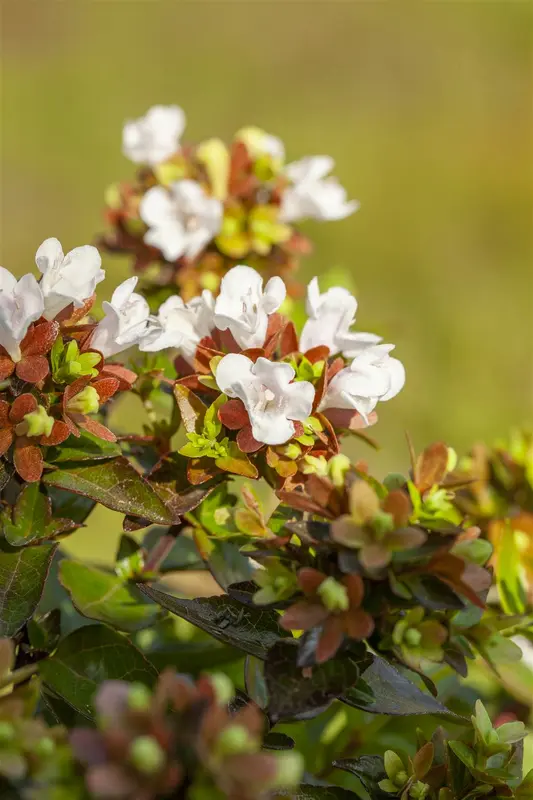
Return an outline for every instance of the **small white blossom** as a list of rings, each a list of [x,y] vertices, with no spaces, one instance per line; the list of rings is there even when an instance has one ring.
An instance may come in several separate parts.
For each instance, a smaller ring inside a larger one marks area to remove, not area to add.
[[[42,291],[35,277],[31,274],[26,274],[19,281],[6,269],[0,266],[0,344],[7,352],[13,361],[19,361],[21,357],[20,344],[28,331],[29,326],[43,315],[44,308],[44,299]]]
[[[188,362],[193,362],[197,346],[201,339],[209,335],[213,329],[214,299],[210,291],[204,290],[200,296],[194,298],[185,304],[179,296],[174,295],[169,298],[160,306],[157,318],[151,320],[146,333],[139,346],[141,351],[154,352],[169,348],[177,348]]]
[[[140,205],[140,216],[149,228],[144,237],[145,243],[160,249],[166,259],[171,262],[183,256],[194,259],[220,230],[222,224],[223,206],[220,200],[207,194],[200,184],[192,180],[181,180],[171,184],[168,190],[160,186],[149,189],[142,199]]]
[[[220,293],[215,302],[215,325],[220,330],[230,330],[237,343],[244,349],[264,346],[268,324],[268,316],[276,311],[284,301],[286,293],[286,286],[280,277],[274,277],[269,280],[263,291],[263,280],[257,271],[245,265],[237,265],[228,271],[221,282]]]
[[[88,245],[75,248],[65,256],[60,243],[57,238],[48,238],[41,244],[36,253],[35,260],[38,268],[42,275],[40,285],[44,298],[45,308],[44,313],[45,319],[52,320],[63,310],[72,303],[78,308],[82,307],[85,301],[94,294],[96,285],[105,278],[105,272],[101,268],[101,256],[95,247]]]
[[[379,401],[387,401],[397,395],[405,383],[405,371],[402,363],[388,354],[395,348],[390,344],[379,344],[367,347],[355,357],[350,366],[342,370],[333,377],[319,406],[319,410],[334,409],[352,409],[360,413],[365,420],[374,409]]]
[[[355,314],[357,307],[357,300],[349,291],[341,287],[333,287],[321,294],[319,290],[318,280],[315,276],[309,283],[307,292],[306,309],[308,316],[300,337],[300,350],[304,352],[318,346],[328,346],[331,356],[341,351],[348,358],[352,358],[368,346],[376,344],[381,341],[381,337],[374,334],[350,331],[350,327],[355,321]]]
[[[327,177],[334,165],[333,159],[328,156],[309,156],[286,166],[285,172],[291,184],[284,190],[280,211],[280,221],[287,222],[293,222],[307,217],[319,220],[336,220],[345,218],[359,209],[358,201],[347,201],[347,194],[336,178],[331,176]]]
[[[114,355],[141,341],[146,332],[150,314],[147,301],[140,295],[133,292],[139,278],[133,277],[126,280],[115,289],[110,302],[104,302],[102,305],[105,315],[95,328],[90,341],[90,347],[100,352],[106,357]]]
[[[313,385],[307,381],[292,382],[295,376],[295,370],[287,363],[275,363],[261,357],[254,363],[243,354],[228,354],[222,358],[217,367],[215,377],[220,390],[229,397],[238,398],[243,402],[250,419],[253,437],[259,442],[270,445],[280,445],[291,439],[295,432],[294,420],[303,421],[308,418],[311,413],[315,392]]]
[[[167,159],[179,150],[179,141],[185,127],[185,115],[182,109],[176,105],[168,106],[157,105],[149,109],[145,116],[134,120],[127,121],[123,129],[123,154],[135,163],[142,163],[154,166]]]

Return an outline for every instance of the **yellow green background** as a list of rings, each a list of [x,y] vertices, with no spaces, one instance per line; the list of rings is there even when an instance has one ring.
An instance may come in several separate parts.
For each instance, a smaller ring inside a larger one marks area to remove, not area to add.
[[[19,274],[32,269],[35,250],[44,238],[57,235],[66,249],[91,241],[102,226],[102,196],[106,185],[132,174],[133,166],[121,156],[121,130],[124,119],[139,116],[154,103],[179,103],[188,115],[186,138],[196,140],[216,135],[228,138],[242,125],[256,124],[283,138],[290,159],[325,152],[335,157],[337,174],[362,209],[346,221],[304,226],[315,243],[315,253],[305,261],[302,278],[320,275],[323,284],[341,281],[355,290],[359,299],[358,328],[378,332],[397,345],[396,355],[406,363],[407,381],[401,396],[380,408],[380,421],[372,431],[384,450],[369,459],[379,473],[407,465],[404,431],[409,430],[417,447],[442,438],[461,452],[478,439],[493,439],[529,419],[533,392],[532,359],[533,4],[526,2],[180,2],[149,0],[6,1],[0,5],[2,106],[1,123],[1,218],[0,263]],[[120,530],[120,517],[98,509],[89,527],[69,540],[76,549],[99,560],[112,553]],[[104,256],[107,278],[102,296],[129,274],[127,260]],[[121,425],[133,424],[135,411],[130,406],[118,415]],[[349,449],[358,458],[369,454],[360,444]]]

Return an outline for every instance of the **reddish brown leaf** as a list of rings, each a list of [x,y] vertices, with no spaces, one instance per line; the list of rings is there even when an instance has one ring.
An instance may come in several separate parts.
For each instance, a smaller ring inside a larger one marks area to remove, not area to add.
[[[246,356],[249,359],[254,363],[261,357],[265,358],[265,350],[262,348],[250,348],[242,351],[242,355]]]
[[[343,614],[344,629],[348,636],[356,640],[361,640],[369,637],[372,633],[375,627],[373,619],[371,615],[361,609],[350,609]]]
[[[89,417],[85,417],[78,423],[81,428],[86,430],[90,433],[106,441],[113,442],[117,441],[115,434],[110,431],[107,427],[95,420]]]
[[[316,662],[319,664],[324,663],[335,655],[342,643],[344,636],[343,625],[341,617],[337,615],[332,615],[325,622],[322,633],[318,641],[315,653]]]
[[[253,437],[251,425],[247,423],[239,432],[237,436],[237,444],[240,450],[244,453],[252,453],[256,452],[264,446],[263,442],[259,442]]]
[[[16,364],[15,370],[17,377],[24,381],[35,384],[43,380],[48,375],[50,370],[48,361],[46,357],[42,355],[33,355],[29,356],[25,356],[21,361]]]
[[[205,457],[207,458],[189,459],[187,466],[187,478],[192,485],[201,485],[222,472],[216,465],[212,459]]]
[[[218,417],[221,423],[229,430],[239,430],[246,425],[249,425],[249,417],[244,405],[240,399],[235,398],[230,400],[221,406],[218,411]]]
[[[51,435],[48,437],[41,436],[40,443],[47,446],[54,446],[60,444],[67,439],[70,434],[70,430],[67,424],[61,420],[56,420],[52,429]]]
[[[294,324],[290,320],[285,327],[280,337],[280,356],[283,358],[293,353],[298,352],[298,338]]]
[[[99,396],[100,404],[103,404],[109,400],[119,389],[119,380],[114,377],[106,377],[94,381],[92,385],[96,390]]]
[[[21,343],[21,351],[24,357],[33,356],[41,356],[45,354],[50,350],[58,335],[60,328],[59,323],[52,321],[31,326],[28,332]]]
[[[5,355],[0,355],[0,380],[4,380],[11,376],[15,368],[15,364],[9,356]]]
[[[415,755],[413,759],[413,768],[416,778],[421,781],[426,775],[431,767],[434,756],[434,747],[432,742],[427,742]]]
[[[278,490],[276,494],[280,501],[295,509],[316,514],[329,519],[333,519],[334,515],[326,509],[321,506],[305,493],[300,491],[293,490],[289,491],[285,490]]]
[[[106,364],[101,368],[100,377],[103,378],[111,377],[117,379],[119,382],[119,390],[124,391],[129,390],[138,377],[136,373],[120,364]]]
[[[314,604],[303,601],[294,604],[286,610],[280,620],[280,626],[285,630],[308,630],[321,624],[326,620],[329,615],[329,611],[319,603]]]
[[[303,567],[298,571],[297,580],[299,586],[305,594],[311,595],[316,594],[320,586],[326,578],[325,574],[314,568],[310,567]]]
[[[437,442],[427,447],[419,456],[416,463],[414,475],[414,482],[419,491],[423,493],[432,487],[432,486],[441,482],[445,475],[448,461],[448,447],[442,442]]]
[[[9,426],[4,428],[0,429],[0,456],[5,454],[11,445],[14,437],[13,431]]]
[[[34,411],[38,405],[36,398],[31,393],[24,393],[15,399],[11,407],[9,418],[12,423],[16,424],[22,421],[25,415]]]
[[[400,490],[394,490],[388,494],[383,503],[383,510],[392,515],[394,521],[395,527],[402,527],[407,524],[412,508],[410,500],[406,493]]]
[[[56,320],[63,326],[67,327],[68,326],[74,325],[89,313],[96,299],[96,294],[93,294],[91,297],[85,300],[81,307],[75,308],[73,303],[72,303],[56,315]]]
[[[337,357],[327,368],[327,374],[328,384],[332,379],[333,377],[345,367],[345,363],[342,357]]]
[[[360,575],[355,574],[351,574],[343,577],[343,583],[346,588],[350,602],[350,606],[354,608],[358,608],[362,602],[364,594],[364,584]]]
[[[43,470],[43,458],[41,450],[39,446],[33,443],[26,437],[20,437],[16,440],[13,459],[15,468],[19,475],[27,482],[34,482],[40,480]]]
[[[330,353],[329,348],[323,345],[319,345],[321,346],[316,346],[310,349],[304,354],[307,359],[313,364],[314,364],[320,361],[327,361]]]
[[[218,331],[218,337],[220,341],[222,349],[225,351],[233,353],[239,353],[241,349],[229,329],[222,331]]]
[[[179,356],[174,359],[174,366],[177,375],[184,376],[192,376],[194,372],[193,367],[181,356]]]
[[[4,428],[9,426],[9,418],[10,404],[6,401],[0,399],[0,428]]]

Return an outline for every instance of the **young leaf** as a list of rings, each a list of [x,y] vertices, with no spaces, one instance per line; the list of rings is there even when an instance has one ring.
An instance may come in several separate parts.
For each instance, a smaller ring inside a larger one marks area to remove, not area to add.
[[[266,710],[273,723],[311,717],[321,712],[331,701],[344,693],[357,682],[359,675],[358,663],[346,656],[330,660],[323,664],[313,667],[310,676],[304,676],[302,668],[297,666],[298,647],[295,641],[280,641],[269,651],[264,673],[268,696],[268,705]]]
[[[45,545],[22,548],[14,552],[0,552],[0,637],[10,637],[17,633],[34,613],[40,600],[52,558],[56,549],[56,544]]]
[[[522,557],[517,545],[517,536],[510,524],[506,524],[503,528],[498,544],[497,555],[496,580],[501,604],[505,614],[521,614],[525,612],[527,599],[522,577],[524,569],[522,565]]]
[[[373,697],[372,701],[366,699],[355,691],[351,690],[345,692],[340,699],[348,705],[376,714],[385,714],[393,716],[421,715],[428,714],[445,717],[459,724],[469,724],[466,720],[452,712],[432,696],[422,691],[383,659],[375,655],[371,665],[365,669],[361,676],[365,684],[372,691]]]
[[[105,680],[120,679],[153,685],[157,676],[155,668],[130,641],[120,634],[103,625],[91,625],[77,629],[62,640],[53,656],[40,662],[40,673],[46,685],[77,711],[87,717],[92,718],[94,714],[93,707],[94,695],[99,685]]]
[[[5,537],[9,544],[16,546],[26,545],[36,540],[50,538],[76,529],[80,525],[68,519],[52,518],[51,513],[51,499],[41,491],[39,482],[24,485],[17,499],[11,516],[6,510],[3,515],[3,528]]]
[[[59,565],[59,581],[69,594],[76,609],[86,617],[106,623],[119,630],[132,632],[151,626],[162,614],[158,606],[135,597],[135,587],[130,588],[118,576],[78,562],[65,559]]]
[[[44,476],[43,481],[47,486],[53,486],[91,498],[111,509],[122,513],[144,518],[152,522],[163,524],[171,524],[172,516],[158,495],[145,479],[140,475],[124,456],[101,463],[80,464],[65,464],[62,469],[51,471]]]
[[[245,606],[226,596],[203,598],[192,600],[180,599],[143,584],[138,584],[139,590],[167,610],[188,621],[220,641],[262,659],[266,658],[269,650],[278,640],[282,636],[286,635],[278,625],[278,615],[274,612]]]
[[[181,415],[183,425],[187,433],[199,433],[202,429],[207,406],[189,389],[183,385],[176,383],[174,387],[174,393]]]

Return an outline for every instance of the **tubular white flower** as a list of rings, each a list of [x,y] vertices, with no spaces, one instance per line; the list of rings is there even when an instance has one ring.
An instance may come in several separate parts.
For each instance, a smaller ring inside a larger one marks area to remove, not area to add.
[[[101,256],[95,247],[88,245],[75,248],[65,256],[58,238],[48,238],[41,244],[36,253],[35,259],[37,267],[42,274],[40,285],[44,298],[44,315],[46,319],[52,320],[63,310],[72,303],[79,308],[83,306],[84,302],[94,294],[96,285],[105,278],[105,272],[101,268]]]
[[[334,176],[326,177],[335,164],[330,156],[309,156],[286,166],[285,171],[291,185],[284,190],[280,211],[280,221],[287,222],[292,222],[308,217],[320,220],[336,220],[345,218],[359,209],[358,201],[347,201],[347,193]]]
[[[200,296],[194,298],[185,304],[179,296],[172,296],[160,306],[157,318],[152,319],[139,347],[140,351],[154,352],[169,348],[177,348],[188,362],[193,363],[197,346],[201,339],[210,334],[214,327],[214,298],[210,291],[204,290]]]
[[[320,404],[319,410],[334,409],[352,409],[359,412],[365,420],[374,409],[379,401],[387,401],[396,396],[405,384],[405,371],[402,363],[388,354],[395,348],[390,344],[379,344],[367,347],[355,357],[350,366],[342,370],[332,379]]]
[[[280,277],[274,277],[269,280],[263,291],[263,280],[257,271],[245,265],[238,265],[229,270],[221,281],[220,292],[215,303],[215,325],[220,330],[230,330],[236,341],[243,348],[260,347],[264,344],[268,325],[268,316],[276,311],[284,301],[286,293],[286,286]]]
[[[19,281],[6,269],[0,266],[0,344],[7,352],[13,361],[19,361],[21,357],[20,344],[28,331],[29,326],[43,315],[44,308],[44,299],[42,291],[35,277],[31,274],[26,274]]]
[[[149,189],[142,199],[140,205],[140,216],[149,228],[144,237],[146,243],[160,249],[167,261],[174,261],[183,256],[193,259],[220,230],[223,216],[223,205],[219,199],[207,195],[202,186],[194,180],[181,180],[171,184],[168,190],[160,186]]]
[[[220,390],[230,398],[239,398],[243,403],[250,418],[253,437],[259,442],[270,445],[280,445],[291,439],[295,432],[294,420],[304,421],[311,413],[315,392],[313,385],[305,381],[291,383],[295,376],[294,369],[287,363],[275,363],[261,357],[254,363],[243,354],[228,354],[222,358],[217,367],[215,378]]]
[[[376,344],[381,341],[381,337],[370,333],[350,332],[350,327],[355,321],[355,314],[357,307],[356,298],[347,290],[341,287],[333,287],[321,294],[319,289],[318,280],[315,276],[309,283],[307,293],[306,310],[309,317],[305,324],[300,337],[300,348],[303,353],[314,347],[324,345],[328,347],[332,356],[342,350],[346,358],[353,358],[368,346]]]
[[[105,312],[105,316],[95,328],[90,341],[90,347],[100,352],[106,357],[114,355],[141,341],[146,332],[150,314],[147,301],[140,295],[133,292],[139,278],[133,277],[126,280],[115,289],[110,302],[104,302],[102,306]]]
[[[168,106],[157,105],[149,109],[145,116],[125,123],[123,130],[123,154],[135,163],[143,163],[153,166],[169,158],[179,149],[179,141],[185,127],[185,115],[182,109],[176,105]]]

